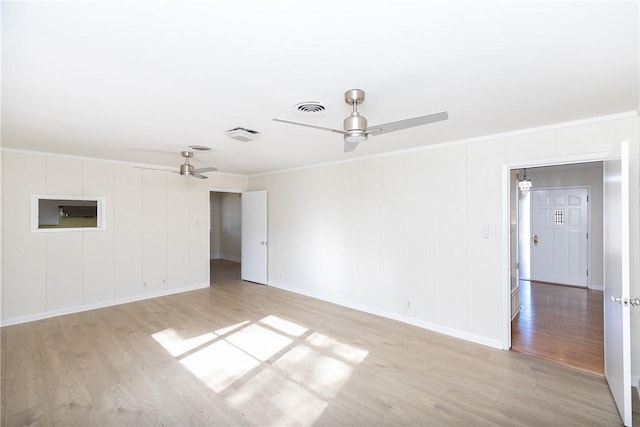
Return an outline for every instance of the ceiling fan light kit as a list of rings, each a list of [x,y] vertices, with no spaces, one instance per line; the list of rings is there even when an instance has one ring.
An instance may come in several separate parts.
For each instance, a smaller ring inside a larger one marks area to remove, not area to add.
[[[342,134],[344,139],[344,153],[354,151],[359,143],[366,141],[369,135],[374,135],[387,133],[449,119],[446,111],[395,121],[369,127],[366,118],[358,112],[358,105],[363,103],[365,99],[365,92],[360,89],[352,89],[345,92],[344,101],[353,107],[352,113],[343,120],[343,130],[328,128],[315,125],[276,118],[272,119],[275,121],[329,131]]]

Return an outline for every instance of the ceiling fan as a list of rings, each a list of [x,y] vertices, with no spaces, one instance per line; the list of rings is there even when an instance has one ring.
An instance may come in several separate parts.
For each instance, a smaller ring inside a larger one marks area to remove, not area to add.
[[[344,119],[342,130],[282,119],[274,118],[274,121],[303,126],[339,133],[344,135],[344,153],[354,151],[359,143],[367,140],[369,135],[378,135],[449,119],[446,111],[401,120],[370,126],[368,126],[366,118],[361,115],[358,111],[358,105],[363,103],[365,99],[365,94],[363,90],[359,89],[352,89],[345,92],[345,102],[353,107],[352,113]]]
[[[168,171],[164,169],[159,169],[140,167],[141,169],[160,170],[169,172],[178,173],[181,175],[192,176],[196,178],[203,179],[207,179],[208,177],[201,174],[209,172],[217,171],[218,169],[214,167],[210,167],[196,168],[190,163],[190,159],[193,158],[194,153],[191,151],[182,151],[181,156],[185,159],[184,163],[180,164],[178,171]]]

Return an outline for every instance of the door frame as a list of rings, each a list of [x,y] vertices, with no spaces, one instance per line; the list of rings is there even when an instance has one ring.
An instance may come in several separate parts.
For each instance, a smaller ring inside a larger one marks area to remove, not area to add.
[[[502,349],[507,350],[511,349],[511,258],[510,249],[511,189],[510,176],[511,170],[516,169],[575,164],[591,162],[603,162],[607,157],[609,152],[593,153],[592,154],[560,157],[553,157],[530,160],[524,160],[508,162],[504,163],[502,167],[502,204],[503,208],[502,223],[502,266],[503,270],[502,279]]]
[[[592,215],[591,208],[593,199],[592,196],[592,186],[588,184],[583,185],[575,185],[552,187],[546,187],[532,188],[531,192],[538,190],[560,190],[583,189],[587,189],[587,198],[588,202],[586,207],[587,211],[587,235],[592,236]],[[585,289],[592,289],[592,246],[591,244],[592,240],[591,236],[587,240],[587,254],[586,267],[591,274],[587,274]],[[533,198],[531,204],[531,209],[533,209]],[[532,222],[532,214],[530,217],[530,222]],[[532,224],[530,224],[530,229],[532,229]],[[534,276],[532,272],[530,276]],[[519,215],[518,220],[519,222]]]

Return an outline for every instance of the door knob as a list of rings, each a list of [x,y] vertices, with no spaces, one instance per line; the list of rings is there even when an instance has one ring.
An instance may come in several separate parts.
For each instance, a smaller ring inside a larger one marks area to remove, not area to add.
[[[539,241],[537,233],[535,236],[534,234],[533,241],[535,246],[537,246],[537,245]]]
[[[614,303],[618,302],[625,306],[630,305],[634,307],[640,306],[640,298],[632,298],[630,299],[612,296],[611,295],[610,300],[613,304]]]

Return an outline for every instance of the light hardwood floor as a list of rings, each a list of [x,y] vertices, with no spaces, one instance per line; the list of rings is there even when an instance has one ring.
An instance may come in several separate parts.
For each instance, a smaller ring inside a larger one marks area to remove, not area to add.
[[[521,311],[512,322],[512,350],[521,352],[557,362],[601,375],[604,374],[603,291],[536,282],[520,281],[520,289]]]
[[[603,377],[514,352],[496,350],[266,286],[242,282],[236,278],[231,265],[215,267],[211,288],[2,328],[2,426],[36,425],[70,426],[297,425],[355,426],[409,425],[500,425],[561,426],[620,425],[618,414]]]

